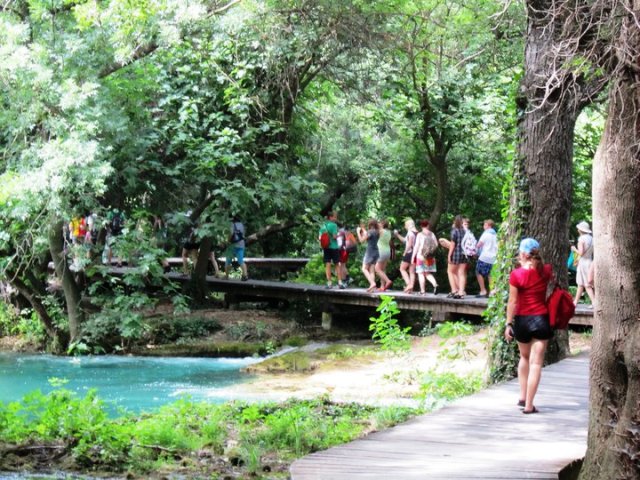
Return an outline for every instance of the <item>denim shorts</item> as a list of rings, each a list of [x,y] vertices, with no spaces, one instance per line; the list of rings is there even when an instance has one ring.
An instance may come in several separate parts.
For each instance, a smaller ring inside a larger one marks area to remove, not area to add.
[[[476,273],[484,277],[488,277],[490,273],[493,265],[479,260],[478,261],[476,265]]]
[[[237,259],[237,263],[241,266],[244,262],[244,247],[231,247],[227,255],[225,262],[226,265],[231,265],[232,261],[234,257]]]

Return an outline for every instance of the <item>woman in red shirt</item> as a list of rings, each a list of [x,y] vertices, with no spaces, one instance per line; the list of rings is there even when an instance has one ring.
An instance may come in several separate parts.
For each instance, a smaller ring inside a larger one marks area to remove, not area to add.
[[[523,413],[527,414],[539,412],[533,404],[533,400],[539,386],[545,351],[549,340],[553,335],[549,322],[548,311],[546,303],[547,286],[553,275],[551,265],[543,263],[539,253],[539,244],[535,239],[526,238],[520,242],[519,257],[520,266],[511,273],[509,281],[510,287],[506,322],[505,337],[508,342],[515,338],[518,343],[520,358],[518,366],[518,376],[520,387],[520,397],[518,405],[524,408]]]

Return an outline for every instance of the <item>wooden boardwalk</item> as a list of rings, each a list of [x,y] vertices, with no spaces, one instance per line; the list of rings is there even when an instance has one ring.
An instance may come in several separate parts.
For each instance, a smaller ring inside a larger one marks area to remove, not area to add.
[[[481,316],[488,305],[488,298],[476,298],[473,294],[461,299],[447,298],[446,294],[420,296],[416,294],[409,294],[396,290],[369,293],[363,288],[349,288],[341,290],[336,287],[327,290],[324,286],[290,282],[259,280],[252,279],[244,281],[207,276],[206,280],[211,290],[224,293],[239,299],[274,299],[322,302],[327,305],[350,305],[376,308],[379,304],[381,294],[392,295],[401,310],[413,310]],[[579,305],[570,323],[574,325],[592,326],[593,309],[583,305]],[[169,272],[164,275],[174,281],[187,282],[191,278],[178,272]],[[109,272],[113,275],[122,276],[136,267],[110,267]],[[282,263],[284,259],[273,259],[275,264]],[[290,268],[297,268],[293,263]],[[307,259],[295,259],[303,261]]]
[[[488,304],[488,298],[476,298],[473,294],[462,299],[455,299],[447,298],[445,294],[420,296],[416,294],[408,294],[398,290],[392,290],[382,293],[378,292],[368,293],[364,288],[349,288],[342,290],[337,288],[327,289],[323,286],[289,282],[254,280],[245,281],[229,280],[208,276],[207,281],[212,290],[246,298],[259,298],[324,302],[328,304],[378,307],[380,300],[380,295],[384,294],[393,296],[401,310],[417,310],[441,313],[454,313],[472,315],[482,315]],[[571,321],[571,325],[592,325],[593,310],[581,305],[576,311],[576,315]],[[166,275],[177,280],[185,281],[189,279],[176,272],[171,272]]]
[[[419,479],[441,480],[462,479],[558,479],[560,471],[576,460],[583,458],[586,451],[588,419],[588,356],[583,354],[545,368],[536,401],[540,414],[524,415],[516,405],[518,394],[517,380],[494,386],[475,395],[461,399],[434,413],[418,417],[406,423],[350,443],[304,457],[293,464],[290,471],[292,480]]]

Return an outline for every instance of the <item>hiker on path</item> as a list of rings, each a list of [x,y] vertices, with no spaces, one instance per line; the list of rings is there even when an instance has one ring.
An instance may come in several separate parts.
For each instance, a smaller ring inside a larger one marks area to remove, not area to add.
[[[466,265],[469,261],[462,248],[462,242],[465,235],[465,231],[463,227],[463,216],[457,215],[454,220],[452,227],[448,255],[448,267],[447,272],[450,285],[450,292],[446,297],[460,299],[466,295]]]
[[[544,357],[548,342],[553,335],[549,322],[548,308],[546,302],[547,287],[553,276],[551,265],[543,263],[539,251],[540,245],[534,238],[526,238],[521,241],[519,248],[519,260],[520,266],[511,272],[509,282],[510,286],[506,317],[505,340],[510,341],[516,339],[520,354],[520,358],[518,366],[518,376],[520,391],[518,406],[523,407],[523,413],[530,414],[539,412],[533,403],[540,381],[542,368],[544,363]]]
[[[582,221],[576,226],[580,235],[578,239],[577,246],[572,246],[572,251],[580,256],[576,271],[576,279],[577,289],[574,304],[577,305],[585,290],[591,302],[591,308],[595,302],[595,294],[592,281],[590,281],[589,272],[593,262],[593,238],[589,223]]]
[[[333,210],[327,216],[323,224],[320,228],[318,236],[323,250],[323,261],[325,265],[326,288],[332,288],[332,264],[334,267],[335,275],[340,289],[346,288],[342,282],[342,269],[340,261],[340,252],[337,237],[338,239],[337,213]]]
[[[230,233],[228,240],[230,244],[228,248],[225,263],[225,278],[228,279],[233,259],[234,257],[241,269],[242,274],[241,279],[243,281],[248,281],[248,276],[247,267],[244,261],[245,244],[245,227],[238,216],[234,215],[232,218]],[[216,262],[216,260],[214,256],[211,261]]]
[[[378,242],[379,236],[379,228],[377,220],[373,219],[370,219],[366,229],[361,225],[357,230],[359,242],[367,244],[362,266],[362,271],[369,284],[367,292],[373,292],[377,288],[375,277],[375,265],[379,258]]]
[[[391,246],[392,234],[389,230],[389,222],[386,220],[380,220],[378,227],[379,238],[377,244],[378,245],[379,257],[375,265],[375,272],[379,277],[381,282],[379,291],[384,291],[388,289],[392,286],[392,282],[388,277],[386,273],[386,267],[391,257]]]
[[[409,293],[413,292],[415,281],[415,265],[412,261],[412,257],[416,239],[417,231],[414,220],[410,218],[406,218],[404,224],[406,233],[403,237],[396,229],[394,232],[395,237],[399,239],[405,245],[400,268],[400,272],[405,284],[404,292]]]
[[[428,220],[422,220],[419,224],[422,230],[417,234],[416,243],[412,257],[412,261],[415,265],[416,272],[419,282],[421,296],[426,294],[425,284],[427,279],[432,286],[434,296],[437,292],[438,285],[434,275],[437,269],[436,264],[435,253],[438,247],[438,241],[434,233],[429,230],[430,225]]]
[[[475,297],[488,297],[491,290],[490,283],[490,275],[493,264],[496,262],[498,247],[497,235],[494,227],[495,225],[492,219],[486,219],[483,224],[484,231],[480,237],[477,244],[478,251],[480,252],[476,266],[476,274],[478,283],[480,287],[480,293]]]

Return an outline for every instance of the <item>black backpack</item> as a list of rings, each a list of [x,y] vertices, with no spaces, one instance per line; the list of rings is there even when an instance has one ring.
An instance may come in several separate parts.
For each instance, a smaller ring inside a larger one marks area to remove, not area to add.
[[[233,231],[231,237],[231,243],[236,243],[240,241],[244,240],[244,236],[241,230],[238,229],[237,225],[234,221],[233,226]]]
[[[118,211],[119,212],[115,212],[111,220],[111,231],[114,235],[118,235],[122,232],[124,221],[122,214]]]

